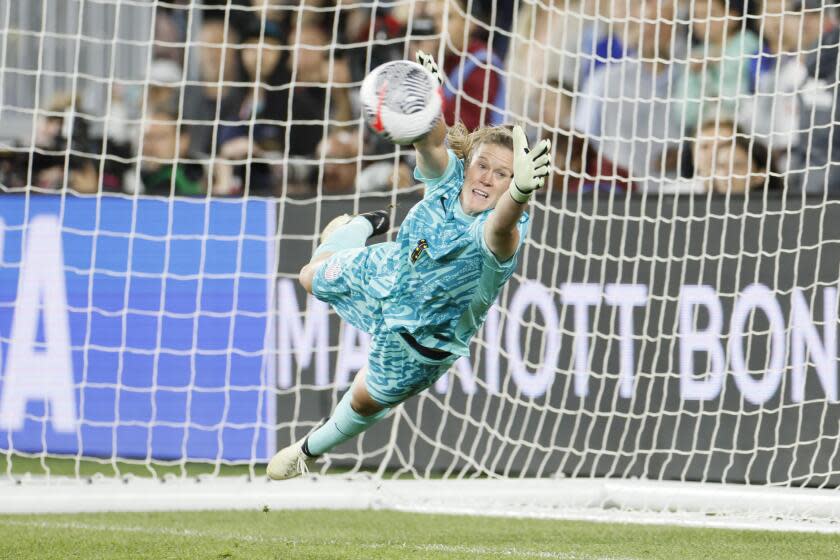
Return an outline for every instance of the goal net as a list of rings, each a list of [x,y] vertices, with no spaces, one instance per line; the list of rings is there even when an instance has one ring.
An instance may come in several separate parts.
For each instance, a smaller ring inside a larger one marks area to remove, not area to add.
[[[593,517],[612,510],[632,521],[660,511],[703,524],[729,512],[755,522],[775,518],[831,528],[840,518],[840,417],[837,363],[840,183],[834,156],[840,35],[834,3],[808,0],[563,1],[403,0],[387,2],[159,2],[128,0],[0,2],[0,180],[0,471],[8,510],[32,511],[35,496],[55,498],[53,509],[286,506],[303,494],[310,505]],[[552,139],[554,171],[530,207],[531,223],[515,275],[502,292],[466,357],[428,390],[316,464],[319,483],[266,484],[263,467],[276,450],[307,434],[327,417],[367,358],[368,336],[341,322],[328,306],[306,295],[296,281],[325,224],[336,215],[389,207],[395,228],[423,194],[412,178],[413,152],[373,138],[359,114],[358,88],[365,75],[383,61],[413,57],[417,48],[437,54],[444,75],[444,118],[470,127],[520,122],[531,140]],[[68,498],[70,489],[90,480],[102,481]]]

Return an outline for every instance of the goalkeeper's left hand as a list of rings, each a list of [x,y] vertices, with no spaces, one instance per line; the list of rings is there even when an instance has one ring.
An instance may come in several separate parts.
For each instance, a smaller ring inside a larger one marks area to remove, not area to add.
[[[443,85],[443,79],[438,66],[433,56],[424,52],[424,51],[418,49],[416,53],[416,61],[432,74],[437,81],[439,85]]]
[[[523,129],[519,126],[514,126],[512,133],[514,146],[513,155],[513,178],[508,192],[515,201],[521,204],[527,203],[535,190],[544,186],[545,180],[550,172],[550,141],[546,138],[537,143],[533,150],[529,150],[527,140]]]

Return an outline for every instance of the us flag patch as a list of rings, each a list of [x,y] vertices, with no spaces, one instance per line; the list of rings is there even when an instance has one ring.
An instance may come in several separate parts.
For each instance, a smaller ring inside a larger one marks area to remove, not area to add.
[[[331,281],[335,280],[340,276],[342,272],[341,266],[338,262],[333,262],[328,265],[325,271],[324,276],[326,280]]]

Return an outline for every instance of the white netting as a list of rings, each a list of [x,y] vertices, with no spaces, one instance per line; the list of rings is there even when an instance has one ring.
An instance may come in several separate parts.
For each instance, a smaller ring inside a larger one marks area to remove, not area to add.
[[[466,359],[436,385],[321,463],[323,472],[368,470],[383,479],[537,478],[543,481],[590,478],[817,487],[830,502],[840,477],[837,353],[838,208],[833,196],[840,188],[834,155],[840,34],[834,3],[808,0],[652,0],[305,2],[0,1],[2,32],[0,199],[0,447],[6,481],[35,476],[150,475],[156,478],[243,473],[258,478],[272,452],[320,424],[366,359],[367,336],[341,324],[325,304],[306,298],[295,277],[311,255],[322,227],[335,215],[390,206],[395,225],[420,196],[412,178],[413,154],[370,135],[359,114],[358,87],[372,67],[422,50],[437,54],[444,75],[444,114],[450,124],[524,123],[530,139],[552,138],[555,173],[531,206],[531,231],[516,275],[503,292]],[[595,486],[583,505],[637,507]],[[687,501],[645,508],[700,510],[689,490]],[[498,506],[523,508],[500,484]],[[813,516],[836,519],[836,510],[826,506]]]

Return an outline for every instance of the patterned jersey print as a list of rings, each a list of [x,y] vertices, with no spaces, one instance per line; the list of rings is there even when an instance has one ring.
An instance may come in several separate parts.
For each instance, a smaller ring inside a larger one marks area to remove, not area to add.
[[[426,184],[425,198],[413,207],[402,224],[395,242],[387,242],[336,253],[319,270],[313,283],[313,293],[321,300],[331,304],[342,318],[357,328],[373,334],[383,330],[393,332],[409,332],[423,346],[465,356],[469,355],[469,343],[485,319],[500,290],[515,270],[517,255],[501,263],[486,246],[483,235],[484,227],[492,209],[474,217],[465,214],[460,205],[459,196],[464,180],[464,164],[450,151],[448,168],[440,178],[432,180],[425,178],[415,169],[415,177]],[[529,219],[524,213],[518,224],[521,246],[527,234]]]
[[[415,178],[426,183],[426,192],[423,200],[414,206],[400,227],[392,259],[387,263],[382,286],[387,294],[382,306],[385,323],[392,331],[407,330],[424,346],[447,351],[460,355],[469,355],[469,342],[484,320],[489,309],[504,284],[515,271],[516,255],[504,263],[499,262],[484,242],[483,229],[492,209],[477,216],[467,216],[460,207],[459,196],[464,180],[464,164],[450,151],[448,168],[440,178],[429,181],[415,169]],[[527,234],[528,217],[526,213],[519,222],[520,248]]]

